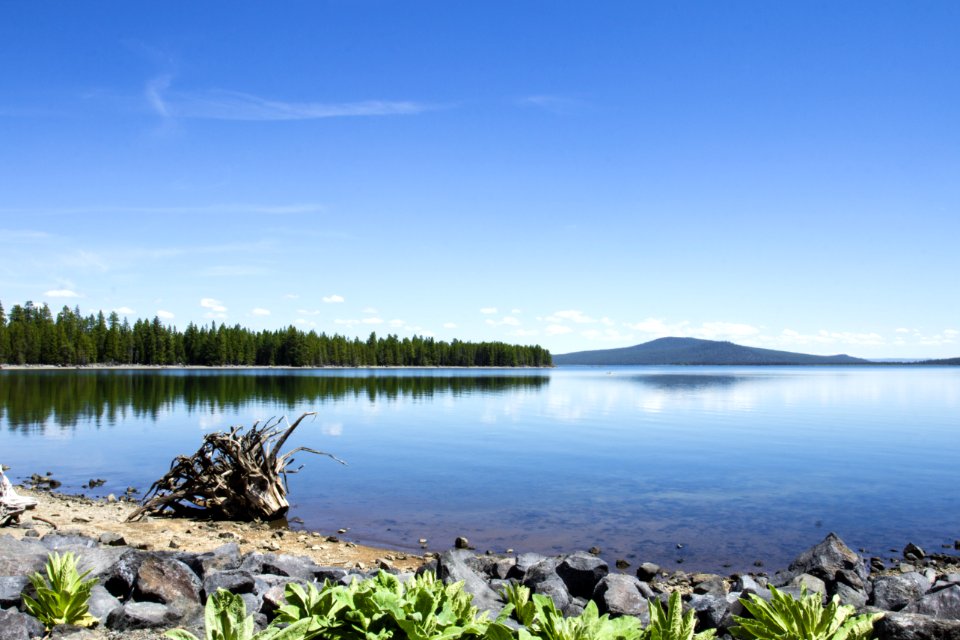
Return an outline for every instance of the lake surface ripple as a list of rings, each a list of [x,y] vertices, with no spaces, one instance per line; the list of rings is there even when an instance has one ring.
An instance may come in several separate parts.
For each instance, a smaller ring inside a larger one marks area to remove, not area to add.
[[[601,546],[604,557],[728,572],[753,568],[754,559],[778,569],[831,530],[869,555],[888,556],[911,540],[934,552],[960,538],[960,368],[878,367],[566,367],[550,370],[324,370],[0,371],[0,458],[15,480],[50,470],[72,492],[92,477],[108,480],[96,494],[122,493],[129,484],[144,490],[166,471],[173,456],[194,452],[206,432],[259,419],[318,410],[318,419],[304,423],[287,444],[330,451],[350,463],[344,468],[320,457],[298,456],[305,469],[290,479],[291,517],[302,519],[304,527],[329,532],[345,526],[354,541],[418,550],[417,539],[426,537],[433,549],[448,548],[456,535],[466,535],[479,549],[557,552]]]

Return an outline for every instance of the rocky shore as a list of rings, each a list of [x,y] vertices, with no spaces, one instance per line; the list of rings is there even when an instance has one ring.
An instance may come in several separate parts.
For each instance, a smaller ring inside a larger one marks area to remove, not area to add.
[[[576,615],[592,599],[603,613],[635,616],[647,622],[649,598],[666,599],[671,592],[680,591],[686,606],[695,610],[701,628],[717,628],[721,638],[733,623],[733,615],[745,615],[739,599],[753,593],[769,598],[768,584],[798,596],[803,588],[832,596],[863,611],[885,611],[876,628],[876,637],[886,640],[960,639],[960,557],[928,553],[913,544],[906,546],[896,564],[862,558],[833,534],[798,556],[788,567],[775,573],[722,575],[665,569],[645,562],[635,572],[623,573],[587,551],[552,557],[535,554],[479,554],[467,549],[452,549],[426,561],[419,557],[387,558],[391,553],[367,548],[365,553],[376,557],[361,561],[358,547],[312,534],[258,530],[259,525],[219,524],[216,533],[203,523],[159,519],[127,531],[117,517],[126,505],[100,505],[114,508],[117,530],[107,531],[87,517],[78,498],[48,495],[41,506],[43,520],[28,518],[19,526],[5,527],[0,536],[0,640],[26,640],[43,634],[38,622],[23,612],[22,594],[30,589],[27,576],[42,568],[49,552],[73,551],[98,580],[90,604],[91,613],[102,621],[96,629],[57,628],[53,636],[78,640],[125,637],[152,638],[173,627],[187,628],[202,637],[202,606],[207,596],[221,588],[240,594],[259,626],[265,625],[282,602],[285,583],[331,580],[347,582],[385,570],[407,578],[416,572],[433,570],[446,581],[463,581],[478,607],[496,613],[504,605],[498,591],[512,580],[551,597],[565,614]],[[57,517],[71,524],[53,529]]]

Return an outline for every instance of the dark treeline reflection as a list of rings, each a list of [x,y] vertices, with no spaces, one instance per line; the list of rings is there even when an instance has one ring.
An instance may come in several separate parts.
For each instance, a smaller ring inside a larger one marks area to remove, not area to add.
[[[150,372],[10,372],[0,374],[0,415],[12,429],[40,427],[49,422],[68,427],[93,419],[98,425],[105,421],[110,425],[128,416],[156,418],[161,410],[184,406],[187,410],[236,410],[250,404],[273,404],[284,410],[293,410],[300,406],[344,399],[392,400],[401,397],[426,397],[447,393],[454,395],[477,392],[501,392],[521,388],[538,389],[549,381],[549,376],[531,375],[503,376],[428,376],[410,375],[388,376],[330,376],[231,374],[169,374]]]

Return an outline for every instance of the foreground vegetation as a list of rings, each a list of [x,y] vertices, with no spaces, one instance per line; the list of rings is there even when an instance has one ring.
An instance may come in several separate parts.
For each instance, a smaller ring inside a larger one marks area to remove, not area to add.
[[[396,334],[379,339],[374,332],[364,341],[335,334],[304,332],[293,326],[279,330],[258,332],[237,325],[230,327],[214,322],[208,327],[190,323],[182,333],[176,327],[165,325],[156,316],[152,321],[139,319],[132,325],[115,312],[107,316],[102,312],[83,316],[78,308],[65,307],[54,317],[47,305],[38,306],[29,302],[12,307],[8,317],[0,303],[0,364],[88,365],[93,364],[135,365],[270,366],[474,366],[481,367],[552,366],[550,351],[537,346],[512,345],[500,342],[440,341],[420,336],[400,339]]]
[[[410,640],[708,640],[717,635],[713,629],[697,632],[694,610],[684,611],[679,591],[671,593],[666,608],[659,599],[649,602],[650,622],[645,628],[637,617],[600,615],[595,602],[588,602],[580,615],[565,617],[548,596],[532,593],[523,585],[511,584],[501,594],[507,604],[494,621],[474,605],[462,582],[446,585],[429,571],[403,582],[397,576],[381,571],[374,577],[344,585],[325,581],[322,585],[289,583],[285,588],[285,604],[278,609],[270,625],[256,633],[253,616],[248,614],[242,597],[221,589],[209,596],[205,605],[204,636],[206,640]],[[820,594],[803,593],[799,599],[772,588],[769,602],[755,595],[741,599],[750,617],[735,617],[738,625],[731,630],[736,637],[751,640],[869,640],[879,614],[854,616],[853,607],[840,605],[836,596],[825,608]],[[86,610],[93,582],[78,572],[76,558],[70,553],[60,556],[56,554],[49,556],[45,576],[38,573],[30,579],[39,597],[24,599],[29,613],[41,621],[48,631],[60,624],[90,626],[98,623]],[[191,632],[175,628],[164,635],[175,640],[198,640]]]

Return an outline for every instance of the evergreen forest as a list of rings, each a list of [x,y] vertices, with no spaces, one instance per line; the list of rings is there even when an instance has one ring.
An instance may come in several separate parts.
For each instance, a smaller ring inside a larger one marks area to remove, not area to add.
[[[545,348],[493,342],[440,341],[429,337],[416,336],[401,339],[395,335],[380,338],[373,333],[365,340],[311,331],[305,332],[293,326],[284,329],[255,331],[236,325],[212,322],[209,326],[189,323],[184,331],[164,324],[156,317],[152,320],[139,319],[132,325],[115,312],[82,315],[78,307],[71,309],[65,305],[55,318],[46,303],[40,306],[27,302],[12,307],[8,315],[0,302],[0,364],[34,364],[76,366],[95,364],[120,365],[282,366],[305,367],[339,366],[352,367],[377,366],[538,367],[552,366],[551,354]]]

